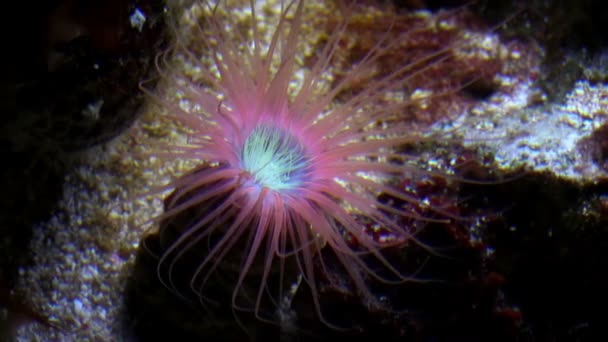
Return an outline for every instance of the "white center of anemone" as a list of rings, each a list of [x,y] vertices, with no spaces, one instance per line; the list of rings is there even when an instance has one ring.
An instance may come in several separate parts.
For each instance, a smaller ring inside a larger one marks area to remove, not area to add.
[[[282,129],[266,125],[260,125],[254,129],[245,142],[242,152],[242,167],[249,172],[260,185],[267,187],[273,190],[279,190],[292,189],[301,184],[303,181],[309,164],[305,154],[304,148],[297,138],[290,133]]]

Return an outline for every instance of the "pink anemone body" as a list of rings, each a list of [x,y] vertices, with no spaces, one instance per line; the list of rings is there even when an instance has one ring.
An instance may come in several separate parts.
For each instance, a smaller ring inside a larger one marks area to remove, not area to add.
[[[426,56],[418,62],[396,65],[393,70],[376,76],[360,90],[350,91],[351,85],[375,72],[376,62],[394,47],[388,36],[383,36],[339,78],[330,76],[349,29],[349,9],[340,6],[337,14],[341,16],[310,63],[304,66],[301,47],[305,44],[305,2],[282,2],[277,25],[263,28],[254,3],[249,8],[249,20],[244,29],[241,21],[226,15],[222,4],[198,3],[203,14],[190,33],[206,54],[202,56],[188,48],[185,37],[179,39],[170,55],[197,70],[195,78],[178,67],[160,68],[166,78],[174,80],[179,100],[162,100],[169,115],[187,130],[187,142],[165,146],[162,155],[200,161],[203,166],[173,182],[174,192],[166,201],[166,208],[159,221],[170,221],[182,214],[198,210],[163,253],[158,268],[169,275],[188,251],[204,241],[207,247],[192,275],[190,285],[193,291],[205,297],[205,285],[227,258],[237,258],[237,275],[230,284],[233,309],[249,308],[262,319],[261,308],[267,297],[278,308],[289,289],[286,264],[292,264],[302,284],[308,288],[320,319],[326,323],[320,300],[319,275],[331,272],[321,251],[328,250],[349,280],[349,286],[365,300],[372,301],[374,297],[367,285],[368,278],[397,283],[416,279],[400,270],[383,256],[383,248],[411,243],[423,245],[416,237],[417,230],[403,223],[421,218],[401,203],[416,203],[420,201],[396,186],[392,179],[406,177],[413,170],[395,147],[424,139],[412,127],[403,113],[416,100],[407,96],[399,101],[386,100],[410,79],[423,73],[429,60],[441,61],[449,47]],[[269,284],[277,268],[280,275],[279,286]],[[394,198],[394,202],[378,200],[381,194]],[[252,293],[249,279],[256,274]],[[376,260],[372,268],[365,258]],[[172,288],[170,275],[164,283]]]

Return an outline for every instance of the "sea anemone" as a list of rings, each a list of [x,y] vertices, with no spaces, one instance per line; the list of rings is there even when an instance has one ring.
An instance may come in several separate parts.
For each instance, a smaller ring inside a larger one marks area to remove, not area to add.
[[[182,295],[184,288],[176,281],[182,265],[195,258],[186,286],[204,302],[217,301],[212,278],[221,278],[219,287],[229,289],[233,311],[251,311],[261,320],[277,321],[284,319],[290,297],[301,287],[306,287],[319,319],[327,325],[334,325],[325,317],[320,295],[320,278],[337,288],[348,287],[368,306],[379,302],[367,285],[370,280],[393,283],[421,280],[389,260],[383,253],[386,248],[416,245],[433,251],[416,236],[423,225],[408,224],[414,220],[432,220],[413,209],[424,204],[400,187],[398,180],[420,172],[397,147],[425,140],[413,120],[412,107],[426,107],[425,101],[454,93],[454,84],[442,91],[406,92],[414,80],[433,81],[427,72],[449,59],[453,42],[387,69],[378,67],[404,40],[395,40],[391,28],[399,23],[388,21],[384,34],[378,34],[365,52],[348,58],[344,56],[352,41],[349,33],[358,17],[357,6],[331,5],[333,18],[324,26],[331,31],[319,33],[313,26],[318,17],[307,13],[308,4],[303,1],[279,2],[264,8],[255,2],[242,6],[229,2],[198,2],[184,14],[176,42],[172,49],[159,57],[159,69],[175,96],[163,97],[155,95],[166,112],[166,117],[178,123],[186,137],[180,143],[162,144],[152,152],[156,157],[195,161],[197,166],[162,189],[175,189],[166,199],[164,212],[159,218],[164,248],[158,264],[158,275],[164,285]],[[419,19],[402,37],[429,30],[428,21]],[[447,215],[440,207],[432,207],[431,211]],[[339,272],[346,277],[330,277],[331,272]],[[273,27],[261,23],[272,21],[276,17]]]

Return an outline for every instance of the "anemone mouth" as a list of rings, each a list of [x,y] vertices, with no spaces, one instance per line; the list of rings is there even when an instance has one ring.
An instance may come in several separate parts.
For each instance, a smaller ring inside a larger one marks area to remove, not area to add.
[[[310,173],[310,159],[307,155],[305,147],[298,138],[288,130],[268,124],[261,124],[254,128],[245,141],[241,153],[241,167],[253,176],[256,182],[261,186],[276,191],[282,191],[295,189],[305,181]]]

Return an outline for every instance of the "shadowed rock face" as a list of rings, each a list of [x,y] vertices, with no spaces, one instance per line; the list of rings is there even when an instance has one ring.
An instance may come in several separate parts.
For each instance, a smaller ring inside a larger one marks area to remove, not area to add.
[[[0,83],[5,96],[0,104],[4,114],[1,119],[5,139],[18,150],[33,145],[50,144],[56,150],[78,150],[112,138],[122,131],[132,121],[143,98],[138,92],[138,85],[153,69],[152,59],[162,48],[162,2],[150,0],[117,1],[100,1],[58,0],[41,7],[29,8],[24,5],[16,15],[29,19],[20,27],[9,28],[17,34],[9,37],[14,47],[11,52],[2,56]]]
[[[164,44],[162,2],[157,0],[117,0],[105,1],[54,0],[35,3],[27,1],[16,2],[2,15],[20,18],[16,25],[14,20],[2,20],[3,53],[0,58],[0,154],[3,161],[0,171],[0,184],[4,195],[0,201],[0,276],[6,288],[12,288],[16,267],[24,262],[23,250],[29,239],[31,225],[48,217],[61,193],[64,175],[77,162],[77,152],[109,140],[123,131],[133,121],[144,98],[137,87],[141,80],[152,76],[154,58]]]

